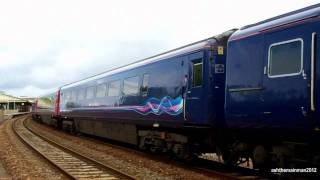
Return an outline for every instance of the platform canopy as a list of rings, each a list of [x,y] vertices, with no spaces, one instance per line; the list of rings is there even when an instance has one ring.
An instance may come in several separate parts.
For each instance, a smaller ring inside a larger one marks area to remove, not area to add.
[[[31,106],[34,101],[34,98],[22,97],[17,97],[10,95],[7,94],[1,91],[0,92],[0,109],[10,110],[23,111],[28,111],[28,110]]]
[[[0,103],[16,102],[28,102],[28,100],[20,98],[5,94],[4,92],[0,92]]]

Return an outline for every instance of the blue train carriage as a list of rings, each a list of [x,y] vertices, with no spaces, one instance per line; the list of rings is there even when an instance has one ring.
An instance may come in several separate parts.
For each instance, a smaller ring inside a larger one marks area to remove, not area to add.
[[[32,114],[33,118],[39,121],[39,122],[47,124],[52,125],[52,116],[54,113],[55,109],[56,95],[52,93],[39,97],[36,101],[35,106],[33,109]]]
[[[297,156],[296,149],[302,148],[306,151],[302,154],[311,154],[315,157],[309,161],[319,161],[319,115],[320,97],[317,93],[320,83],[320,48],[319,44],[320,32],[320,4],[312,6],[241,28],[230,37],[228,44],[226,83],[226,103],[225,107],[226,125],[235,131],[238,144],[232,147],[247,147],[232,149],[239,154],[248,151],[252,151],[257,165],[265,163],[270,156],[277,157],[277,163],[286,158],[295,156],[296,159],[302,159],[301,155]]]
[[[208,139],[214,125],[222,126],[225,76],[225,64],[227,39],[233,31],[232,30],[220,35],[198,42],[118,68],[62,87],[60,98],[60,110],[64,126],[71,126],[77,131],[88,134],[104,137],[137,145],[154,151],[158,150],[163,151],[172,150],[184,157],[190,144],[204,144]]]

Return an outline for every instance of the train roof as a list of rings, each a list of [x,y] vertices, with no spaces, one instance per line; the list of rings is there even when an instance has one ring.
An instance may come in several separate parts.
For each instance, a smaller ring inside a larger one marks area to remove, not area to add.
[[[38,98],[36,99],[43,98],[52,96],[55,97],[56,96],[56,92],[52,92],[50,93],[46,93],[41,95],[35,98]]]
[[[317,4],[307,7],[294,11],[281,15],[253,24],[249,25],[243,27],[232,35],[228,41],[232,41],[244,38],[261,33],[262,32],[275,28],[294,23],[298,23],[302,21],[316,17],[320,15],[320,4]]]
[[[142,66],[148,64],[166,59],[172,57],[177,56],[190,52],[209,47],[218,41],[221,41],[227,37],[228,37],[236,30],[234,29],[231,30],[226,32],[217,36],[216,36],[199,41],[180,47],[169,51],[152,56],[132,63],[127,65],[116,68],[99,74],[86,78],[82,80],[67,84],[61,87],[60,89],[66,89],[72,87],[74,87],[93,80],[97,80],[102,78],[106,76],[118,73],[134,68]]]

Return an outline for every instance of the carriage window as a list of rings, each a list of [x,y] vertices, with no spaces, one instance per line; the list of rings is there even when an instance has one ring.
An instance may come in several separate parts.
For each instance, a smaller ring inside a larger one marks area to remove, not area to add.
[[[143,76],[142,87],[141,88],[142,96],[146,96],[148,92],[149,77],[149,74],[144,74]]]
[[[202,70],[203,72],[202,66],[202,62],[196,62],[198,63],[194,63],[193,66],[193,87],[197,87],[202,86]]]
[[[76,101],[76,97],[77,93],[74,89],[74,91],[72,91],[71,95],[71,99],[72,101]]]
[[[86,97],[87,99],[91,99],[94,98],[94,94],[95,88],[93,87],[88,87],[86,91]]]
[[[107,84],[101,84],[97,86],[97,92],[96,96],[99,97],[105,97],[107,94]]]
[[[80,89],[78,93],[78,100],[82,100],[85,99],[86,93],[85,89]]]
[[[114,81],[110,83],[109,86],[108,96],[118,96],[120,92],[120,81]]]
[[[66,101],[69,101],[71,98],[71,92],[66,92],[64,93],[65,97],[64,95]]]
[[[124,79],[123,89],[123,93],[126,95],[132,94],[136,94],[139,93],[139,77],[137,76],[133,77],[132,77]]]
[[[268,75],[270,77],[279,77],[295,75],[299,74],[302,70],[303,49],[303,43],[302,39],[295,39],[297,40],[285,41],[287,42],[278,43],[271,45],[269,49],[269,54]]]

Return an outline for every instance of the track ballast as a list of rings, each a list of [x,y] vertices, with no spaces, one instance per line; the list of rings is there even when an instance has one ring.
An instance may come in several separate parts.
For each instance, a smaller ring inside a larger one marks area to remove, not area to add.
[[[24,121],[29,116],[23,116],[15,119],[12,125],[13,131],[19,136],[22,141],[33,149],[68,176],[73,179],[104,179],[108,180],[115,179],[136,179],[131,176],[96,161],[90,158],[80,154],[70,149],[63,146],[58,143],[48,139],[38,134],[25,126]]]

